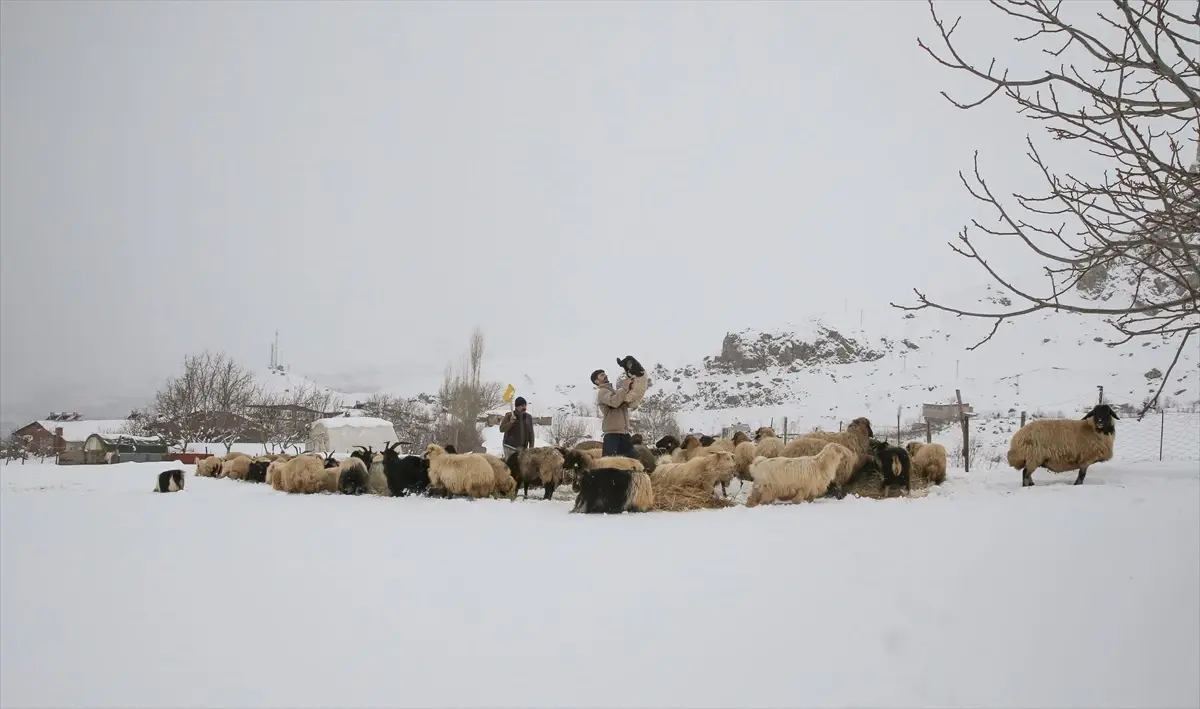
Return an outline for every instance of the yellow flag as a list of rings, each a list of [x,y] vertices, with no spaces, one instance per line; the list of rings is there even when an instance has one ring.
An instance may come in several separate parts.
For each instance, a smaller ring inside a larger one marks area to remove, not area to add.
[[[507,403],[511,402],[516,391],[513,385],[509,384],[505,390],[503,396],[503,401]]]

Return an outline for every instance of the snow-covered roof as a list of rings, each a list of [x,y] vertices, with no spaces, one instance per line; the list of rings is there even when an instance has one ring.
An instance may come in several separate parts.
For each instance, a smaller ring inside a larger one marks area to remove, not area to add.
[[[124,441],[128,441],[150,443],[162,443],[164,440],[156,436],[146,436],[132,435],[120,433],[101,433],[92,435],[97,435],[109,442]]]
[[[62,437],[65,442],[83,442],[91,435],[96,433],[107,434],[119,432],[128,422],[122,418],[115,420],[97,420],[63,421],[40,420],[37,423],[49,432],[53,434],[56,428],[63,428]]]
[[[367,416],[352,416],[348,417],[337,417],[320,419],[313,424],[321,423],[326,428],[341,428],[345,427],[362,428],[370,428],[384,426],[391,428],[393,424],[386,420],[380,418]]]

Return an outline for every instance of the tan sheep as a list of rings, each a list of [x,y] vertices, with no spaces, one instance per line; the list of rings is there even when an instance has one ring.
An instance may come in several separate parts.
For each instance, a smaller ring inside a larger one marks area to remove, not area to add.
[[[823,495],[834,486],[837,471],[843,467],[845,461],[854,457],[854,453],[848,448],[837,443],[828,443],[818,455],[794,458],[782,457],[772,459],[760,458],[751,465],[751,476],[753,480],[753,487],[746,503],[747,508],[779,501],[810,501]]]
[[[844,486],[853,474],[864,465],[871,456],[870,442],[873,436],[873,431],[868,419],[862,417],[854,419],[847,427],[845,431],[833,433],[818,431],[803,435],[787,443],[780,452],[780,457],[802,457],[818,455],[828,442],[836,442],[851,450],[856,455],[851,461],[843,463],[838,472],[836,482],[838,486]]]
[[[911,461],[911,474],[914,479],[913,486],[940,485],[945,482],[947,470],[947,456],[945,448],[941,444],[913,441],[905,445]]]
[[[1010,466],[1022,471],[1022,487],[1033,486],[1032,472],[1043,467],[1055,474],[1078,469],[1075,485],[1083,484],[1089,465],[1111,460],[1114,448],[1115,432],[1114,420],[1120,420],[1115,411],[1107,404],[1098,404],[1080,420],[1066,419],[1042,419],[1029,422],[1013,435],[1007,457]]]
[[[523,449],[514,454],[517,457],[509,469],[516,468],[516,484],[523,489],[523,498],[528,499],[528,489],[531,484],[544,488],[544,498],[549,500],[563,480],[565,459],[561,452],[556,447],[539,447],[530,449]]]
[[[489,454],[478,454],[486,459],[491,467],[495,484],[495,491],[499,492],[505,496],[515,499],[516,492],[518,485],[507,464],[499,457]]]
[[[431,489],[444,491],[447,496],[464,495],[474,498],[490,496],[495,488],[495,477],[491,466],[482,455],[470,453],[466,454],[449,454],[440,446],[431,443],[425,451],[430,464],[429,473]]]
[[[710,448],[702,446],[698,437],[693,434],[688,434],[681,443],[680,447],[671,453],[671,462],[680,463],[687,462],[699,456],[706,455],[712,452]]]
[[[735,470],[734,454],[726,451],[718,451],[711,454],[695,458],[685,463],[672,463],[658,466],[651,476],[652,483],[657,487],[672,486],[676,487],[689,486],[697,486],[710,490],[717,484],[721,485],[723,492],[727,490],[728,483],[732,481]]]
[[[273,487],[283,492],[297,494],[311,494],[323,492],[333,492],[337,490],[337,476],[340,468],[324,468],[324,458],[314,455],[301,455],[282,464],[275,477]]]
[[[591,468],[609,468],[639,472],[645,472],[644,466],[638,459],[621,456],[604,456],[591,459]]]
[[[601,455],[603,448],[603,441],[588,440],[577,443],[574,447],[575,450],[588,452],[597,456]]]
[[[269,465],[267,470],[266,483],[276,490],[282,491],[282,480],[280,472],[285,464],[293,458],[279,458]]]
[[[740,443],[734,448],[735,470],[736,475],[740,480],[750,481],[749,469],[754,460],[759,457],[772,458],[779,457],[783,447],[783,443],[781,439],[772,436],[760,439],[758,442],[746,441]]]
[[[233,480],[245,480],[248,473],[252,459],[244,454],[239,456],[227,457],[222,464],[219,477],[227,478]]]
[[[209,456],[198,461],[196,465],[195,477],[217,477],[221,470],[224,459],[220,456]]]
[[[244,452],[236,451],[231,451],[224,456],[224,460],[229,460],[236,457],[245,457],[249,458],[250,456]]]

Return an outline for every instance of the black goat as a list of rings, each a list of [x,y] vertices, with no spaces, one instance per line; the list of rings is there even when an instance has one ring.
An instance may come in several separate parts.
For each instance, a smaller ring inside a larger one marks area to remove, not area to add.
[[[383,467],[389,490],[393,496],[400,497],[407,496],[411,494],[420,495],[426,494],[430,485],[429,474],[429,460],[421,456],[411,455],[401,455],[396,449],[401,443],[390,444],[381,451]]]

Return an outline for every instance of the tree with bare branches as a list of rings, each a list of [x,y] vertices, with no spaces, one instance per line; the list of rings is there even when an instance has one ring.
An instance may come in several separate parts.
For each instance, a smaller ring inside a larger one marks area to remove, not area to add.
[[[429,443],[436,442],[434,417],[426,405],[417,400],[381,393],[371,395],[362,408],[367,415],[383,419],[392,423],[395,430],[401,441],[406,443],[408,451],[422,452]]]
[[[254,408],[254,425],[259,430],[270,449],[285,452],[292,448],[297,453],[307,439],[312,422],[324,415],[333,412],[341,403],[340,397],[330,390],[306,382],[290,387],[287,391],[262,394]]]
[[[679,436],[681,431],[678,419],[678,409],[673,399],[660,391],[645,397],[640,404],[638,409],[634,411],[632,423],[635,430],[643,435],[644,440],[650,444],[664,436],[671,435]]]
[[[589,428],[582,418],[564,413],[555,414],[547,432],[549,443],[566,447],[572,447],[589,436]]]
[[[144,413],[146,424],[126,424],[130,427],[150,428],[184,451],[190,443],[201,441],[221,441],[229,448],[241,433],[241,426],[250,415],[249,407],[258,399],[258,388],[254,375],[223,352],[205,352],[185,357],[183,372],[167,381],[156,394],[149,411]]]
[[[969,193],[997,216],[997,227],[975,221],[961,231],[953,251],[979,265],[1018,302],[1008,311],[986,312],[935,302],[916,289],[917,305],[891,305],[906,310],[932,309],[993,322],[990,333],[971,350],[990,340],[1003,322],[1041,311],[1066,312],[1103,317],[1120,335],[1109,347],[1148,337],[1176,340],[1179,345],[1155,395],[1146,401],[1138,417],[1155,406],[1190,338],[1200,329],[1200,122],[1200,3],[1163,0],[1115,0],[1098,13],[1095,4],[1039,0],[988,0],[995,9],[1030,26],[1029,33],[1014,39],[1022,46],[1053,42],[1042,50],[1052,67],[1032,77],[1013,77],[992,59],[985,71],[962,55],[953,36],[958,20],[948,26],[928,3],[943,46],[937,52],[918,39],[918,45],[940,64],[976,78],[987,90],[981,99],[963,103],[941,93],[958,108],[970,109],[1002,94],[1025,116],[1041,122],[1054,140],[1073,141],[1109,162],[1112,170],[1092,179],[1054,172],[1028,137],[1028,155],[1046,180],[1040,195],[1014,194],[1006,201],[982,176],[976,151],[972,177],[959,176]],[[980,252],[970,234],[971,229],[1025,246],[1046,276],[1047,290],[1037,294],[997,271]]]
[[[498,382],[485,381],[482,377],[482,364],[484,353],[484,335],[478,327],[472,333],[468,352],[456,372],[448,363],[438,397],[442,413],[435,427],[435,435],[439,443],[453,443],[460,452],[476,450],[484,443],[477,424],[478,416],[502,403],[502,385]]]

